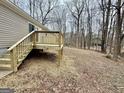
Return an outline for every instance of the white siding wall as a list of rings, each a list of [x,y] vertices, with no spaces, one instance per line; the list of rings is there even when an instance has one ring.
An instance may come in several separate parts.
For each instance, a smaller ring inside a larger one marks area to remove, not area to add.
[[[0,4],[0,48],[9,47],[11,46],[23,37],[29,33],[29,26],[28,21],[23,18],[15,13],[4,6]]]

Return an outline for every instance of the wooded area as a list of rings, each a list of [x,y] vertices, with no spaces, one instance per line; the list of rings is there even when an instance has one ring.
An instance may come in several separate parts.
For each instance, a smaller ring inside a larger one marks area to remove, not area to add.
[[[124,93],[124,0],[0,0],[0,39],[0,53],[0,92],[12,90],[16,93]],[[19,39],[14,37],[24,37]],[[6,47],[7,44],[10,47]]]
[[[121,54],[123,50],[124,44],[124,1],[122,0],[67,0],[62,1],[60,0],[26,0],[28,1],[22,0],[11,0],[13,3],[19,6],[24,10],[30,14],[30,16],[31,16],[41,22],[49,28],[53,30],[59,30],[63,32],[65,39],[65,45],[67,46],[80,48],[89,49],[95,49],[112,56],[114,60],[117,60],[118,58]]]

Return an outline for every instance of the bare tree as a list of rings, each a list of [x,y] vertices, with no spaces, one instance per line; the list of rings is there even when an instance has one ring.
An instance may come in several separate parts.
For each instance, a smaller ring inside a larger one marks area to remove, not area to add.
[[[105,23],[104,36],[104,47],[102,52],[105,52],[106,54],[107,44],[107,34],[109,30],[108,27],[109,27],[109,23],[111,10],[110,7],[111,9],[111,0],[108,0],[107,6],[106,9],[107,7],[106,12],[106,19]]]
[[[116,27],[116,32],[115,36],[114,49],[114,55],[113,56],[116,61],[118,59],[118,55],[120,55],[121,51],[121,42],[122,28],[122,24],[124,16],[124,9],[123,11],[121,10],[123,5],[124,5],[124,1],[122,4],[122,0],[117,0],[115,7],[114,5],[112,5],[116,8],[117,14],[116,22],[117,20]]]
[[[112,54],[112,50],[114,37],[115,31],[115,20],[113,23],[113,27],[111,36],[110,41],[110,45],[109,54]]]
[[[109,19],[111,10],[111,0],[105,1],[107,0],[101,0],[101,4],[99,4],[100,6],[100,8],[102,12],[102,18],[103,16],[102,20],[103,18],[102,23],[103,27],[102,32],[102,38],[101,51],[105,53],[106,53],[107,45],[107,36],[109,23]]]
[[[92,36],[92,25],[93,11],[95,9],[91,8],[90,7],[89,2],[88,0],[86,4],[87,18],[87,25],[88,29],[87,40],[87,44],[89,50],[91,46]]]
[[[39,4],[40,16],[41,21],[44,26],[49,20],[49,18],[48,18],[50,14],[57,5],[58,0],[39,0]]]
[[[71,14],[75,20],[76,22],[76,30],[77,28],[75,35],[76,33],[76,47],[79,47],[79,39],[80,25],[80,20],[84,7],[84,0],[71,0],[70,2],[66,2],[66,4],[68,8],[71,13]]]
[[[54,9],[51,20],[52,20],[52,23],[56,23],[59,31],[63,31],[64,36],[66,32],[66,23],[67,19],[66,21],[67,17],[67,10],[68,9],[64,8],[64,6],[60,6],[58,7],[55,9]],[[61,11],[61,12],[60,13],[60,11]]]

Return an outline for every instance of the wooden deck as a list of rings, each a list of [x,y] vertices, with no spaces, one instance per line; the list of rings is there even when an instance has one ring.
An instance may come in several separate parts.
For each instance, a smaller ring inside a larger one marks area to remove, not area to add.
[[[61,32],[57,31],[34,31],[30,33],[15,44],[9,48],[7,52],[7,56],[2,56],[4,57],[0,58],[0,69],[5,68],[9,68],[9,71],[6,71],[0,70],[0,77],[2,77],[8,74],[12,71],[12,72],[16,72],[18,69],[18,68],[22,62],[28,55],[32,50],[33,49],[51,50],[55,50],[59,53],[57,54],[58,56],[58,65],[59,65],[62,58],[63,50],[63,36]]]

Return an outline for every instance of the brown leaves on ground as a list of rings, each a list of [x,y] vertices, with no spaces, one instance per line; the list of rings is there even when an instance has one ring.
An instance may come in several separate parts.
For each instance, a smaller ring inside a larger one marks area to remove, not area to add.
[[[0,81],[0,87],[7,87],[15,89],[16,93],[124,93],[124,63],[122,62],[114,62],[109,59],[105,58],[103,54],[97,52],[86,50],[77,49],[71,48],[64,48],[64,55],[63,60],[60,67],[57,66],[56,58],[55,54],[47,53],[42,53],[37,51],[33,51],[23,63],[20,67],[18,72],[13,74],[9,75],[1,80]]]

